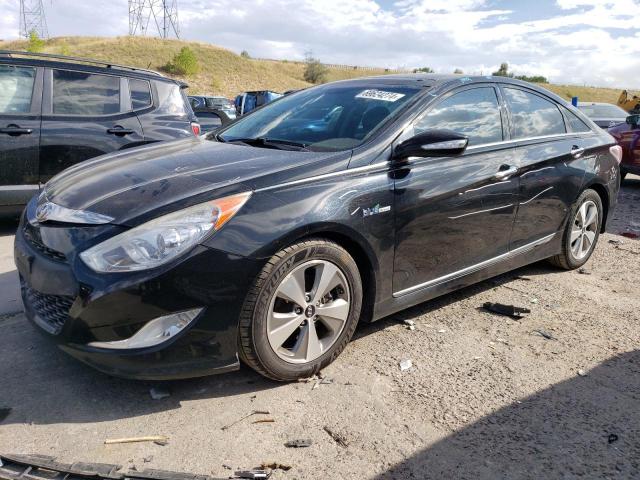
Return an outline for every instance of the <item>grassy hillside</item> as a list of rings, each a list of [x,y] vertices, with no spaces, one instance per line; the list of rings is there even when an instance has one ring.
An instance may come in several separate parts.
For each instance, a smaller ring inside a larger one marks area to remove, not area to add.
[[[176,77],[188,83],[192,94],[214,94],[232,97],[238,93],[247,90],[267,89],[281,92],[286,90],[306,87],[311,85],[303,80],[304,65],[299,62],[260,60],[244,58],[226,49],[205,43],[140,37],[118,37],[114,38],[94,37],[60,37],[46,41],[44,52],[91,58],[128,65],[159,70],[184,46],[188,45],[195,52],[200,64],[200,72],[192,77],[186,78]],[[621,89],[555,85],[543,85],[568,100],[573,96],[578,96],[581,101],[598,101],[616,103]],[[327,80],[331,81],[386,73],[384,69],[356,68],[329,68]],[[0,42],[0,49],[25,50],[28,42],[22,41]]]

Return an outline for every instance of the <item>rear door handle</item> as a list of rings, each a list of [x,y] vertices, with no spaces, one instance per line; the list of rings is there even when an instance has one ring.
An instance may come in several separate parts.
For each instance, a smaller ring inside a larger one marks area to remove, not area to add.
[[[107,133],[109,134],[120,135],[127,135],[135,133],[134,130],[130,129],[123,129],[125,128],[119,126],[115,126],[115,127],[107,129]]]
[[[499,180],[505,180],[516,174],[518,172],[518,168],[516,166],[506,165],[506,164],[501,166],[499,170],[493,177]]]
[[[33,130],[29,128],[22,128],[17,125],[13,124],[9,125],[5,128],[0,128],[0,133],[2,134],[6,134],[12,136],[17,136],[25,134],[31,134]]]
[[[570,152],[571,154],[574,158],[578,158],[584,154],[585,150],[584,148],[574,145],[571,150]]]

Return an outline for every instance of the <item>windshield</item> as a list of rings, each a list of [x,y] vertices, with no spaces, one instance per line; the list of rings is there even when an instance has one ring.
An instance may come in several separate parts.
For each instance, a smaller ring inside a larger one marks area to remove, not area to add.
[[[211,108],[213,107],[226,106],[230,105],[230,101],[223,97],[205,97],[205,102],[206,106]]]
[[[589,117],[594,118],[625,118],[628,114],[626,111],[615,105],[609,104],[603,104],[599,105],[595,104],[593,105],[580,105],[579,108],[581,110]]]
[[[322,151],[334,151],[351,149],[363,143],[387,120],[401,110],[419,91],[417,87],[381,85],[362,86],[346,85],[337,83],[301,91],[279,99],[233,124],[216,137],[221,141],[227,142],[238,141],[263,140],[263,146],[270,142],[285,142],[290,145],[297,145],[309,150]]]

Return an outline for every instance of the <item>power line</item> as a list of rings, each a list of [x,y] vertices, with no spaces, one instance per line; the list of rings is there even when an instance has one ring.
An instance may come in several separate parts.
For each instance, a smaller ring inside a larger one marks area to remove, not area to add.
[[[39,38],[45,39],[48,38],[48,32],[44,9],[42,0],[20,0],[20,36],[27,38],[30,36],[31,32],[35,32]]]
[[[156,34],[165,39],[175,35],[176,38],[180,38],[180,34],[178,18],[178,9],[177,0],[128,0],[129,8],[129,35],[143,35]]]

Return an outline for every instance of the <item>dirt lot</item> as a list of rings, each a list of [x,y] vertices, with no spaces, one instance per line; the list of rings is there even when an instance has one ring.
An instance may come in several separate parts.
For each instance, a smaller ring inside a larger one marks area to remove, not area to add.
[[[640,241],[611,234],[604,235],[584,272],[560,272],[541,262],[433,301],[358,330],[355,339],[337,361],[323,372],[328,383],[279,384],[263,379],[247,369],[227,375],[164,384],[172,396],[152,401],[148,391],[154,384],[113,379],[76,363],[39,336],[16,310],[15,275],[11,262],[11,235],[7,227],[0,241],[0,284],[4,313],[0,318],[0,407],[13,407],[8,417],[0,422],[0,452],[47,454],[66,462],[81,461],[117,463],[127,468],[155,468],[227,477],[235,467],[248,468],[273,461],[293,466],[288,472],[277,470],[272,478],[295,479],[344,478],[363,479],[420,478],[449,479],[640,478]],[[640,233],[640,177],[631,177],[622,191],[613,231]],[[477,308],[489,300],[531,307],[532,313],[519,321],[490,314]],[[170,438],[166,447],[148,443],[104,446],[104,439],[161,434]],[[284,447],[286,440],[308,438],[314,442],[309,448],[293,449]],[[220,429],[253,410],[268,410],[270,414],[253,416],[225,430]],[[343,436],[348,446],[339,446],[323,427]],[[414,367],[400,372],[399,361],[410,357]],[[414,319],[415,331],[402,323]],[[269,417],[274,423],[251,423]],[[546,339],[537,329],[554,338]]]

